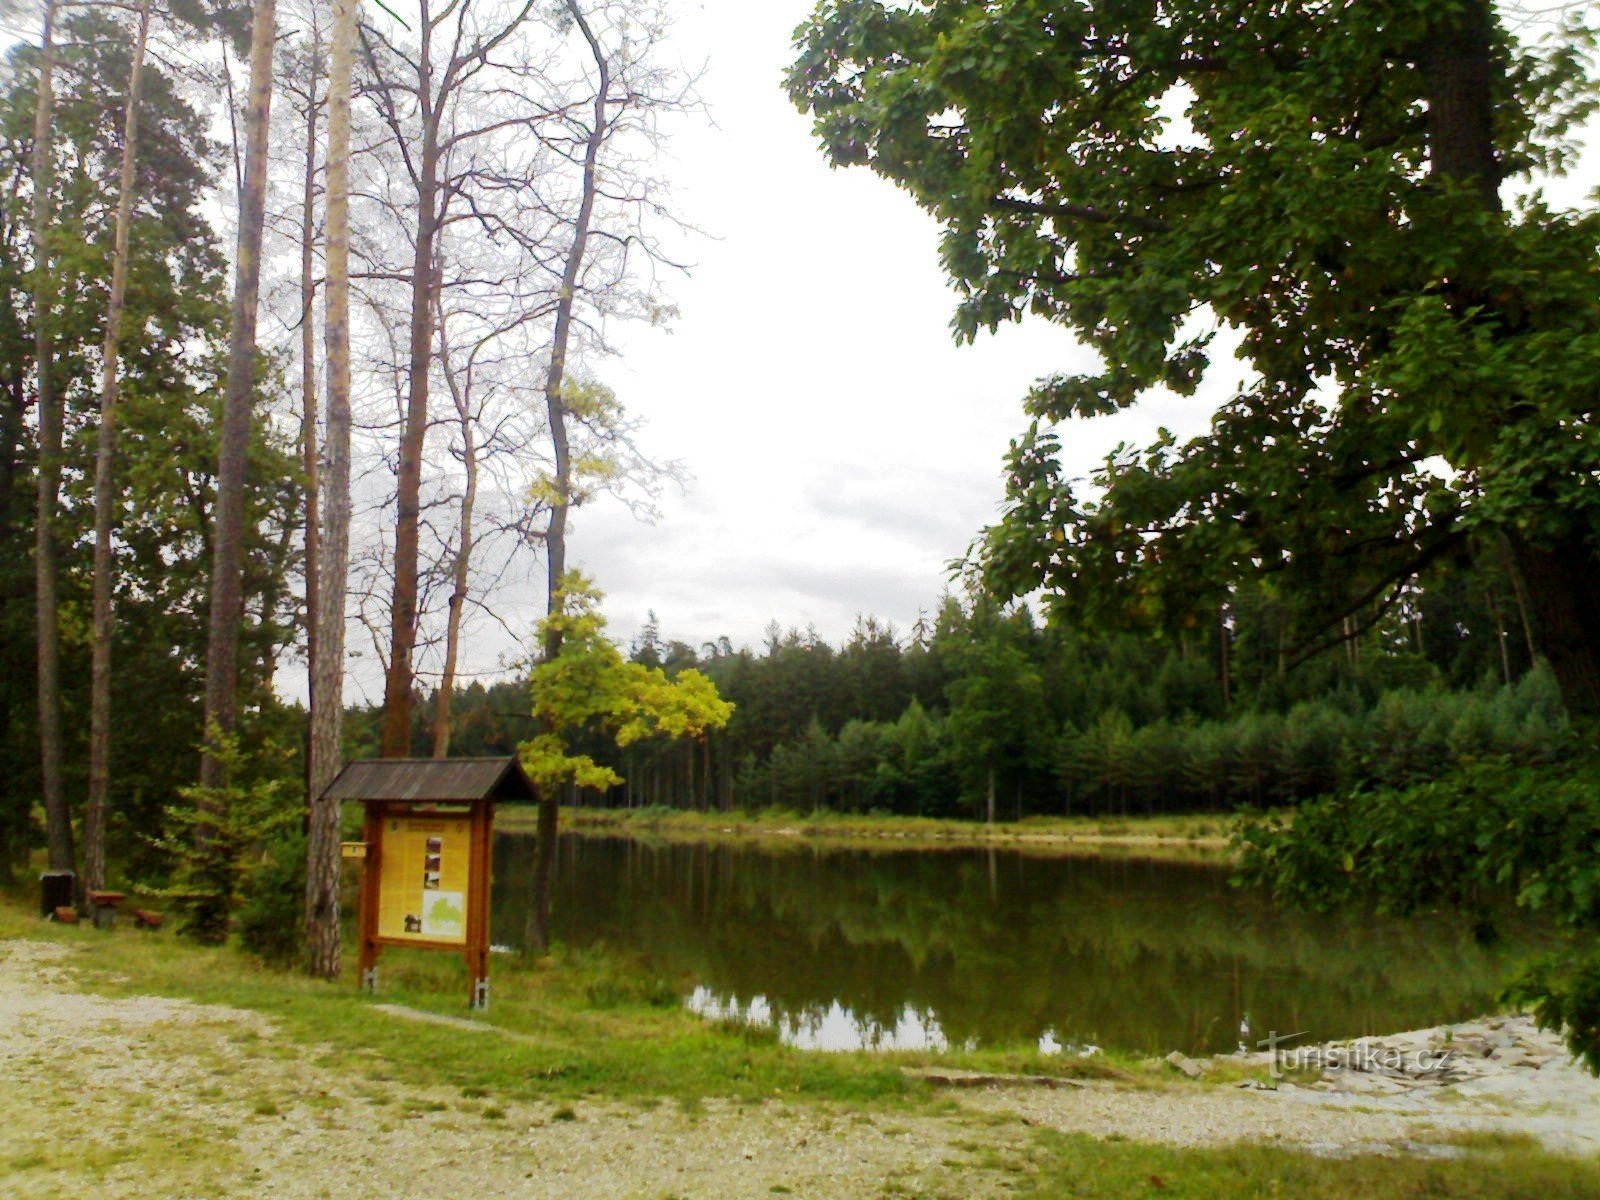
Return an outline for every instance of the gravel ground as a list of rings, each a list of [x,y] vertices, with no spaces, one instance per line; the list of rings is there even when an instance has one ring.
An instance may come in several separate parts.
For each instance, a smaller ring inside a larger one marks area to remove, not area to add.
[[[1008,1087],[960,1089],[953,1115],[869,1114],[814,1105],[709,1102],[692,1114],[672,1105],[579,1104],[566,1111],[551,1105],[503,1103],[320,1068],[307,1047],[275,1040],[272,1022],[254,1013],[152,997],[109,999],[75,991],[66,948],[45,942],[0,942],[0,1171],[7,1196],[362,1198],[582,1197],[586,1200],[703,1200],[783,1194],[843,1200],[886,1195],[980,1197],[1002,1194],[1010,1181],[1002,1165],[1042,1127],[1182,1145],[1266,1140],[1332,1153],[1408,1147],[1431,1132],[1459,1129],[1523,1129],[1562,1149],[1584,1151],[1600,1130],[1600,1086],[1571,1070],[1498,1071],[1496,1088],[1473,1081],[1383,1095],[1303,1088],[1266,1092],[1183,1082],[1150,1091],[1097,1083],[1075,1088]]]

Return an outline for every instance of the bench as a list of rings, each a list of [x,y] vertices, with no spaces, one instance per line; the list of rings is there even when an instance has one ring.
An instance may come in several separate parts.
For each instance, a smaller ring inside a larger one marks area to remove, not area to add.
[[[131,915],[137,928],[159,929],[164,921],[164,913],[140,909],[132,909]]]
[[[116,910],[127,897],[124,893],[101,890],[88,890],[85,894],[95,927],[99,929],[111,929],[114,925]]]

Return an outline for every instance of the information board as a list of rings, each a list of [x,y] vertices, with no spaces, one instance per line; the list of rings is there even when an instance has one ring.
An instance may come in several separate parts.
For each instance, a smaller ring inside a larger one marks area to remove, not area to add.
[[[378,935],[384,939],[464,945],[467,937],[467,912],[472,849],[471,820],[464,814],[460,817],[418,816],[388,816],[383,819],[383,866],[378,899]]]

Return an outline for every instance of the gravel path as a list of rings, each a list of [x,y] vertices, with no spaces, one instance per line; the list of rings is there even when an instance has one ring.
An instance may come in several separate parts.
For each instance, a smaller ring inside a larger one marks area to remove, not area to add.
[[[13,940],[0,945],[0,1173],[7,1198],[56,1196],[344,1198],[499,1197],[659,1200],[664,1197],[728,1198],[770,1194],[849,1198],[881,1196],[892,1186],[911,1196],[994,1196],[1003,1189],[1000,1174],[974,1164],[988,1147],[1023,1143],[1027,1131],[976,1130],[943,1118],[865,1115],[810,1106],[710,1102],[692,1115],[671,1104],[647,1108],[581,1103],[570,1108],[466,1099],[461,1093],[358,1078],[318,1067],[305,1047],[274,1042],[272,1023],[255,1014],[154,997],[110,999],[75,991],[62,946]]]
[[[1076,1088],[1000,1087],[953,1091],[954,1115],[869,1114],[814,1105],[712,1101],[692,1114],[668,1104],[644,1107],[596,1102],[571,1106],[505,1103],[319,1067],[314,1049],[276,1039],[271,1021],[254,1013],[152,997],[110,999],[75,991],[67,948],[39,941],[0,942],[0,1171],[8,1197],[272,1197],[276,1198],[583,1197],[587,1200],[702,1200],[782,1194],[846,1200],[884,1195],[979,1197],[1002,1195],[1010,1181],[998,1162],[1024,1149],[1039,1126],[1187,1146],[1261,1139],[1328,1152],[1405,1147],[1436,1130],[1525,1128],[1555,1145],[1580,1152],[1600,1130],[1600,1086],[1557,1073],[1544,1077],[1572,1091],[1556,1097],[1519,1074],[1498,1092],[1434,1086],[1388,1096],[1302,1089],[1258,1092],[1179,1081],[1150,1091],[1096,1083]]]

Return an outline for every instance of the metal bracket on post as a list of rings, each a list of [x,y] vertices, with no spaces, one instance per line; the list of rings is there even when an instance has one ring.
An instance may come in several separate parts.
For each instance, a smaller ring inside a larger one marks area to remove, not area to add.
[[[489,979],[481,978],[474,981],[472,997],[470,1009],[474,1011],[487,1011],[489,1007]]]
[[[376,992],[378,984],[378,966],[373,966],[365,969],[361,976],[361,986],[364,991]]]

